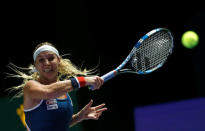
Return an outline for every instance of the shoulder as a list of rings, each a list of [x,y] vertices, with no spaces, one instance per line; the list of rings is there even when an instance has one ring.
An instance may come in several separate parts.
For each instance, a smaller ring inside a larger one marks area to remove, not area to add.
[[[33,80],[29,80],[29,81],[25,83],[25,85],[23,89],[24,101],[24,109],[32,109],[38,105],[39,105],[39,104],[41,100],[40,98],[36,97],[35,98],[36,94],[37,93],[33,93],[37,91],[35,90],[38,90],[38,85],[39,85],[41,84],[37,81]]]
[[[26,82],[24,86],[24,91],[27,91],[31,89],[32,88],[34,88],[41,85],[38,81],[32,80],[30,80]]]
[[[40,83],[38,81],[34,80],[30,80],[26,82],[24,87],[29,87],[35,85],[40,85]]]
[[[37,97],[36,96],[42,92],[43,92],[42,89],[42,83],[41,85],[38,81],[32,80],[28,80],[30,81],[26,82],[24,87],[23,90],[24,99],[40,99]]]

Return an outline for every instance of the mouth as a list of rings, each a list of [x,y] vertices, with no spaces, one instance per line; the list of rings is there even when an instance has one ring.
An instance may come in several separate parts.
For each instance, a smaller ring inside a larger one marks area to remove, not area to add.
[[[53,72],[53,69],[44,69],[43,71],[46,73]]]

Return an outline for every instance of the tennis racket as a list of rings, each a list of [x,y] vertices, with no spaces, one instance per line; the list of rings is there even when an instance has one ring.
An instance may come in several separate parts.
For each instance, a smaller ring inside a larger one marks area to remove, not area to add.
[[[169,55],[172,54],[173,46],[173,38],[171,33],[168,29],[164,28],[158,28],[149,32],[139,39],[139,40],[134,46],[130,53],[124,61],[115,69],[100,77],[106,82],[111,79],[120,74],[127,73],[132,73],[139,74],[143,75],[148,74],[158,69],[163,66],[163,65],[166,61]],[[131,66],[128,68],[124,68],[129,62]],[[92,90],[93,88],[91,85],[90,89]]]

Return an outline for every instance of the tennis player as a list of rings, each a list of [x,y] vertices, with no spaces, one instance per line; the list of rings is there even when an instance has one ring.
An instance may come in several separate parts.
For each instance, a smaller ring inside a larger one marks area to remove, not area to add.
[[[58,51],[52,44],[47,42],[43,42],[38,45],[34,51],[33,56],[34,64],[29,66],[29,69],[33,69],[32,70],[29,75],[25,73],[15,70],[19,74],[15,76],[24,78],[24,82],[20,85],[12,88],[21,91],[15,96],[19,96],[23,95],[24,101],[23,106],[24,104],[25,119],[28,131],[68,131],[70,127],[84,120],[93,119],[97,120],[101,115],[103,111],[107,110],[105,104],[101,104],[92,108],[93,100],[92,100],[81,110],[77,113],[73,115],[73,106],[72,101],[69,95],[69,92],[88,86],[93,86],[93,90],[98,90],[103,85],[104,80],[98,76],[91,76],[91,71],[84,69],[83,71],[71,63],[70,59],[65,59],[60,56]]]

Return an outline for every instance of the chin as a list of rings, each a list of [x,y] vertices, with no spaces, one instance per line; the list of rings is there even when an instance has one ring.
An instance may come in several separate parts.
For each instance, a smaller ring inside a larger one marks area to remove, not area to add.
[[[46,73],[45,75],[44,73],[44,77],[50,80],[56,79],[57,77],[57,73]]]

